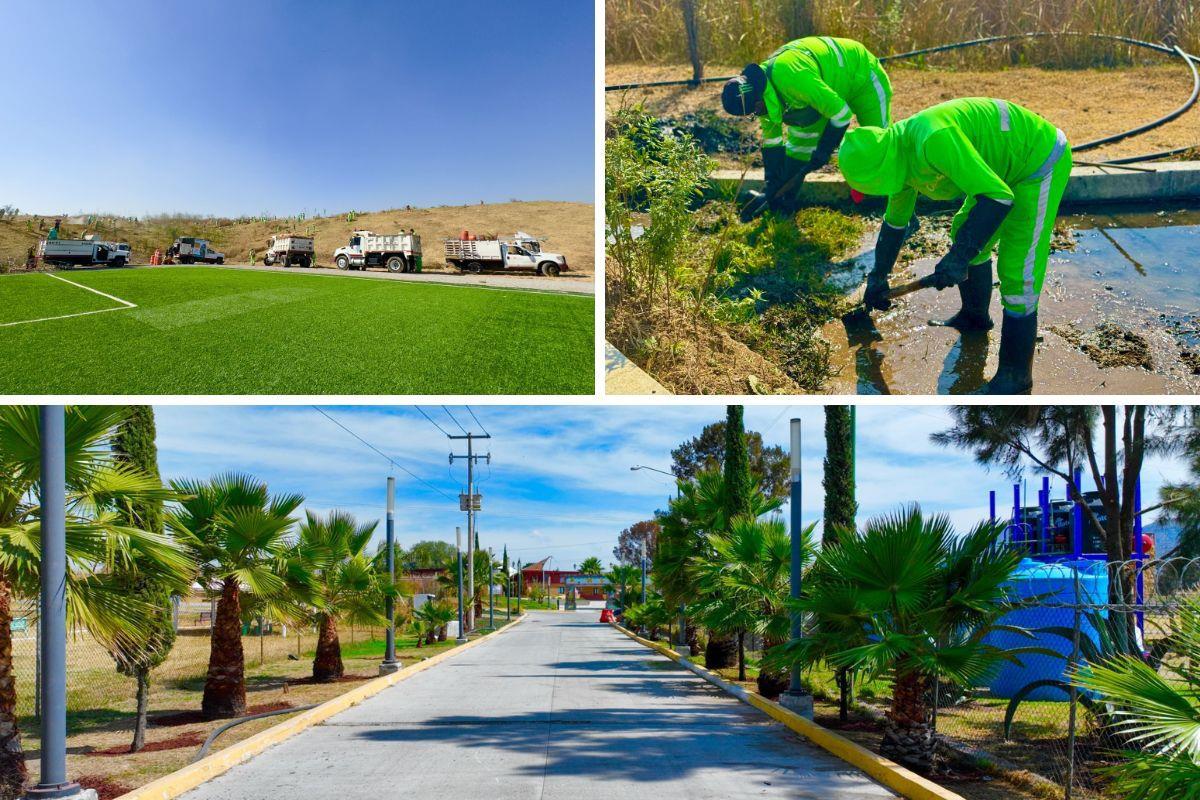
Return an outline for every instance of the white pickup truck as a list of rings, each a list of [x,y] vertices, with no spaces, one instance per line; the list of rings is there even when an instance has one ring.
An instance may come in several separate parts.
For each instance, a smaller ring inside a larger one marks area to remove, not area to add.
[[[391,272],[422,272],[422,256],[420,236],[413,233],[400,233],[389,235],[379,235],[367,230],[359,230],[353,232],[348,244],[334,251],[335,266],[340,270],[357,269],[363,270],[369,267],[384,267]]]
[[[294,265],[306,268],[312,266],[314,254],[314,239],[310,237],[286,234],[272,236],[268,239],[267,248],[263,256],[263,263],[267,266],[278,264],[287,267]]]
[[[212,248],[208,240],[192,237],[178,237],[167,251],[167,258],[171,261],[177,261],[183,264],[201,263],[224,264],[224,254]]]
[[[554,277],[569,269],[565,257],[560,254],[541,251],[534,251],[525,246],[497,240],[449,239],[444,241],[446,263],[466,272],[477,273],[487,269],[519,270],[523,269],[534,270],[540,275]]]
[[[81,239],[56,239],[44,240],[39,249],[42,260],[47,264],[63,266],[72,265],[98,265],[125,266],[132,257],[129,243],[98,240],[92,235],[88,235]]]

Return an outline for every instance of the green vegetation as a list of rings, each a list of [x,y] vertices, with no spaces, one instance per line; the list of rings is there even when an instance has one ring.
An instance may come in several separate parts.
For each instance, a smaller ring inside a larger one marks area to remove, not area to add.
[[[68,566],[66,589],[69,623],[86,629],[115,652],[137,650],[162,608],[141,595],[127,592],[128,578],[135,575],[158,587],[186,588],[195,567],[179,543],[161,533],[130,526],[125,511],[173,498],[175,494],[131,463],[114,458],[111,447],[115,430],[128,419],[125,407],[73,407],[67,414],[65,430],[67,461],[66,553]],[[40,588],[40,550],[41,513],[36,490],[40,477],[40,420],[37,406],[11,406],[0,409],[0,798],[19,797],[26,773],[16,714],[17,692],[13,660],[11,627],[13,598],[37,596]]]
[[[739,222],[736,203],[728,200],[704,201],[714,163],[689,135],[668,131],[641,107],[620,110],[612,117],[606,146],[607,332],[614,344],[654,376],[678,391],[747,391],[751,387],[728,384],[747,381],[755,369],[763,390],[819,390],[830,373],[829,346],[818,334],[818,328],[844,311],[844,297],[825,277],[831,263],[845,257],[862,240],[863,221],[828,208],[807,208],[788,218],[768,214],[749,223]],[[756,365],[755,353],[774,366]]]
[[[211,268],[164,268],[70,273],[70,280],[137,304],[137,308],[0,328],[0,385],[6,393],[117,394],[293,394],[590,393],[593,388],[593,300],[587,297],[354,278],[342,275],[263,273]],[[120,304],[42,274],[0,278],[0,323],[112,308]]]

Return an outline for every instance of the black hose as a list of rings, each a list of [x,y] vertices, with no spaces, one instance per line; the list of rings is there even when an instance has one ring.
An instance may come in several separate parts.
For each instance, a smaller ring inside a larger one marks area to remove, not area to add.
[[[1191,109],[1200,97],[1200,74],[1195,63],[1199,57],[1187,53],[1179,48],[1118,35],[1069,31],[1057,32],[1036,32],[985,37],[959,42],[934,46],[880,57],[880,62],[894,61],[974,46],[1026,39],[1062,36],[1075,36],[1109,40],[1180,57],[1190,70],[1193,82],[1189,98],[1176,109],[1150,122],[1128,130],[1071,146],[1074,153],[1084,152],[1142,134],[1173,121]],[[1108,160],[1100,163],[1115,164],[1129,164],[1162,159],[1191,151],[1194,146]],[[691,79],[614,85],[605,87],[605,91],[611,91],[672,86],[698,85]],[[701,83],[723,82],[734,76],[702,78]]]
[[[308,705],[275,710],[233,719],[219,726],[210,733],[191,761],[194,763],[206,757],[211,746],[216,739],[226,731],[243,723],[273,716],[301,712],[316,708],[319,704]]]

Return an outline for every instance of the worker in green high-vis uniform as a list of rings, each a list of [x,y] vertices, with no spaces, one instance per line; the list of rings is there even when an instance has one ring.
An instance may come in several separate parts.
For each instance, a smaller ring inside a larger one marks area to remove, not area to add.
[[[860,43],[849,39],[828,37],[804,37],[783,45],[761,64],[751,64],[723,86],[722,105],[728,113],[739,116],[758,115],[761,121],[763,158],[767,198],[772,210],[785,211],[791,208],[803,177],[828,163],[854,118],[860,124],[884,128],[890,123],[891,84],[878,59]],[[797,175],[786,195],[780,190]]]
[[[988,394],[1026,394],[1032,390],[1032,364],[1036,340],[1038,303],[1045,276],[1054,221],[1071,172],[1071,148],[1064,134],[1047,120],[1012,102],[988,98],[962,98],[928,108],[887,128],[863,127],[848,133],[839,150],[839,166],[850,187],[865,194],[888,196],[887,208],[875,251],[875,265],[868,277],[865,301],[869,309],[888,309],[887,279],[899,253],[920,194],[939,201],[966,197],[952,224],[952,247],[936,266],[931,282],[938,290],[958,285],[962,309],[945,323],[962,331],[985,331],[993,327],[988,311],[993,289],[991,258],[995,250],[1003,313],[998,372],[983,389]]]

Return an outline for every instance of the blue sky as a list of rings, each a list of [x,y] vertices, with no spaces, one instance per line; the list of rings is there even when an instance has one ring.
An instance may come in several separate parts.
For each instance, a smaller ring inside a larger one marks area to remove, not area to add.
[[[491,435],[492,464],[480,470],[484,509],[479,522],[481,545],[499,550],[506,543],[512,556],[527,561],[553,555],[554,565],[569,568],[591,554],[609,563],[618,533],[633,522],[650,517],[674,493],[671,479],[649,471],[630,472],[633,464],[669,469],[671,449],[724,415],[724,406],[512,406],[474,405],[470,407]],[[263,477],[276,491],[302,491],[313,510],[348,509],[363,519],[383,519],[388,463],[308,406],[160,406],[156,407],[161,467],[165,477],[203,477],[229,468],[247,471]],[[963,529],[987,516],[987,490],[996,488],[1003,508],[1012,486],[1002,474],[978,467],[967,454],[934,446],[928,435],[949,425],[944,408],[933,406],[861,406],[858,413],[858,494],[862,519],[918,500],[926,510],[945,512]],[[466,526],[455,497],[465,484],[465,465],[446,463],[452,444],[413,407],[326,407],[324,411],[392,457],[435,489],[397,469],[397,539],[407,545],[426,538],[453,541],[455,525]],[[787,446],[789,418],[798,416],[803,422],[803,507],[805,520],[819,520],[822,510],[823,413],[821,407],[756,406],[746,408],[747,427],[764,433],[767,442]],[[1188,472],[1176,459],[1150,458],[1142,476],[1147,505],[1164,480],[1180,480]],[[444,430],[461,432],[441,406],[421,406]],[[465,408],[451,405],[448,410],[464,427],[479,431]],[[1031,472],[1030,493],[1041,483]],[[1054,484],[1053,497],[1062,497],[1062,486]]]
[[[168,0],[69,0],[52,4],[9,1],[0,13],[5,45],[0,52],[0,106],[8,110],[0,161],[0,203],[39,213],[97,211],[133,215],[171,211],[228,215],[384,209],[394,207],[542,199],[592,202],[594,178],[594,4],[545,0],[406,2],[390,0],[210,0],[197,4]]]

